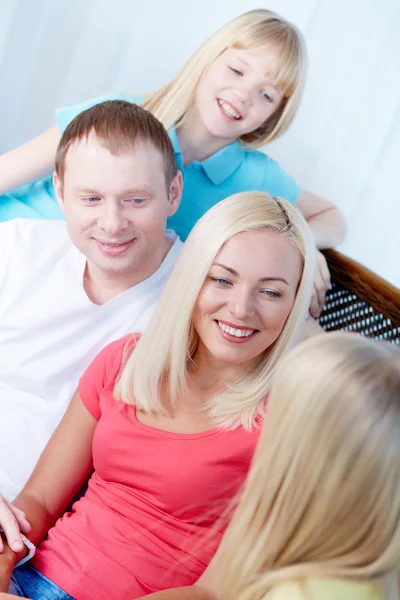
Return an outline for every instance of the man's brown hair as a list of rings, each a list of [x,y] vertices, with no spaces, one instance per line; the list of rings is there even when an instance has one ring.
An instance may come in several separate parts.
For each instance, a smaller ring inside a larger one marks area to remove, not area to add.
[[[56,152],[55,169],[60,181],[63,182],[65,171],[65,162],[68,151],[73,144],[87,138],[93,132],[104,147],[114,155],[119,155],[131,151],[138,142],[150,142],[161,154],[164,161],[166,184],[168,189],[177,171],[177,166],[173,147],[164,126],[150,112],[135,104],[121,100],[110,100],[95,105],[77,115],[69,124],[62,135]]]

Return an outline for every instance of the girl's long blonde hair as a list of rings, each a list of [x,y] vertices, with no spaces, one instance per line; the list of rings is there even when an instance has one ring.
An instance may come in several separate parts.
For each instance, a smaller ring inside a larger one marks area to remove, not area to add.
[[[400,566],[400,350],[383,342],[374,342],[353,333],[319,335],[300,344],[287,356],[278,368],[273,383],[264,428],[241,500],[216,557],[215,570],[218,574],[220,597],[226,600],[260,600],[266,598],[275,584],[311,576],[345,578],[382,583],[397,579]],[[391,600],[398,597],[397,593],[390,596]]]
[[[143,107],[153,113],[168,130],[171,126],[179,127],[194,101],[199,82],[213,61],[230,47],[249,50],[263,46],[277,48],[280,62],[277,72],[276,84],[283,93],[284,97],[278,109],[259,129],[244,136],[240,140],[253,150],[271,141],[284,133],[294,119],[302,96],[307,65],[306,51],[302,36],[296,27],[271,11],[260,9],[244,13],[226,24],[200,46],[171,80],[171,81],[148,97],[143,103]]]
[[[193,362],[198,343],[198,336],[192,324],[192,317],[198,296],[214,260],[222,246],[232,237],[242,232],[266,230],[276,232],[292,242],[299,253],[301,265],[301,277],[292,309],[278,339],[259,358],[258,364],[238,381],[234,381],[225,392],[212,398],[208,405],[208,411],[215,425],[230,427],[243,426],[250,429],[262,410],[264,399],[269,390],[271,377],[280,358],[299,336],[308,311],[315,272],[315,244],[307,224],[298,210],[285,200],[274,198],[263,192],[246,192],[231,196],[211,208],[196,224],[185,243],[181,254],[166,286],[153,316],[142,337],[126,362],[115,388],[116,397],[145,411],[167,413],[174,407],[174,400],[187,392],[188,368]]]

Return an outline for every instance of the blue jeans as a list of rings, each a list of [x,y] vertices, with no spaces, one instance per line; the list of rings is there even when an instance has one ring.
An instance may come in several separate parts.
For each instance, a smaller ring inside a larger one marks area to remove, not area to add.
[[[14,570],[10,586],[8,591],[16,596],[28,598],[32,600],[74,600],[71,596],[64,591],[29,564],[26,564]]]

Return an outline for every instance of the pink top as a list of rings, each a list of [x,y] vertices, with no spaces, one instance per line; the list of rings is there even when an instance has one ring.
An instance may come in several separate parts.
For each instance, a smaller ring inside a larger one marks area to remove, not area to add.
[[[93,457],[95,469],[84,497],[74,504],[73,510],[59,519],[40,546],[32,563],[43,574],[77,600],[129,600],[162,589],[193,584],[207,567],[220,541],[224,527],[218,520],[244,481],[259,435],[259,428],[250,433],[242,428],[227,430],[218,428],[195,434],[176,434],[144,425],[137,419],[135,407],[115,400],[113,390],[128,336],[107,346],[95,359],[80,380],[79,391],[86,408],[98,421],[93,440]]]

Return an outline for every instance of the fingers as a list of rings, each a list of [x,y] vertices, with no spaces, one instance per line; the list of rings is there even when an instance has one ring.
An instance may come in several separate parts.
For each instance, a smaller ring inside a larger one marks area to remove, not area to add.
[[[319,317],[320,315],[320,307],[317,292],[315,288],[314,289],[311,299],[310,306],[309,312],[310,311],[311,316],[315,319]]]
[[[15,552],[19,552],[25,547],[21,536],[19,524],[9,503],[4,498],[0,496],[0,527],[2,528],[9,547]],[[0,549],[2,553],[4,549],[3,542],[2,541]]]
[[[315,318],[319,318],[321,311],[325,304],[326,294],[330,284],[330,274],[325,257],[321,252],[317,252],[317,267],[314,285],[314,290],[310,306],[310,313]]]
[[[31,530],[31,526],[29,522],[26,517],[25,513],[21,510],[11,504],[10,503],[10,508],[12,511],[16,519],[19,526],[21,532],[25,534],[29,534]]]

